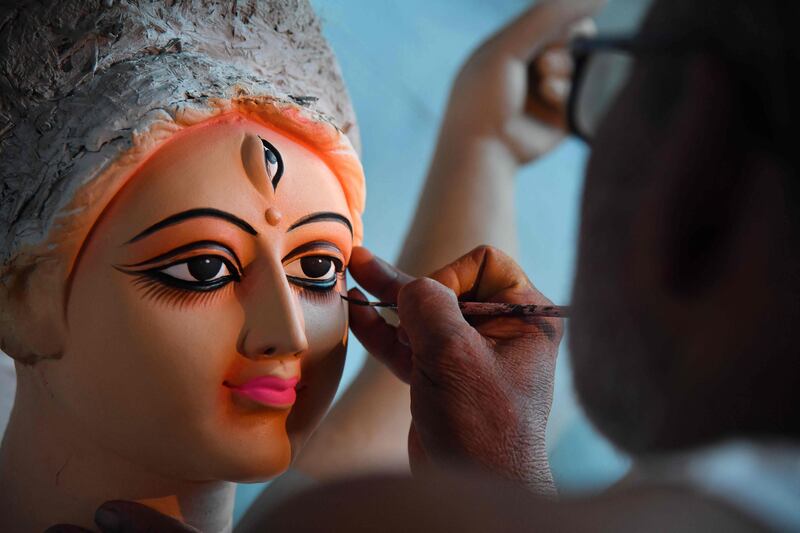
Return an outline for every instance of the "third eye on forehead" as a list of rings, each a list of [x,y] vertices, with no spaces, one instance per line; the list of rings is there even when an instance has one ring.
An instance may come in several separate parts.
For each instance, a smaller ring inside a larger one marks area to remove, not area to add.
[[[283,160],[279,151],[270,143],[263,138],[259,138],[263,147],[265,166],[267,171],[267,175],[271,181],[273,190],[276,190],[284,171],[284,167]]]

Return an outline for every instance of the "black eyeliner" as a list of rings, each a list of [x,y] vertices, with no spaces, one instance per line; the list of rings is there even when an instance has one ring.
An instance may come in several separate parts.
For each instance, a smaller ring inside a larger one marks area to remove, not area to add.
[[[148,279],[169,287],[181,290],[204,292],[212,291],[218,289],[232,281],[240,281],[241,279],[238,273],[233,273],[218,279],[212,281],[202,282],[193,282],[176,278],[168,274],[163,273],[162,270],[169,268],[178,264],[185,263],[187,260],[180,260],[170,264],[160,266],[156,268],[145,270],[129,270],[123,267],[114,265],[114,268],[124,274],[136,277],[138,279]],[[233,267],[228,260],[220,258],[230,271]]]
[[[236,282],[241,281],[242,266],[237,256],[229,248],[215,241],[197,241],[177,248],[153,258],[132,265],[111,265],[122,273],[142,279],[148,279],[170,288],[184,291],[209,292],[219,289],[232,281]],[[176,265],[184,264],[193,259],[201,258],[203,257],[213,257],[219,259],[229,271],[229,275],[209,281],[193,281],[183,280],[162,272]],[[215,248],[231,256],[237,265],[238,269],[234,266],[229,258],[220,255],[208,254],[180,258],[174,261],[147,269],[135,269],[141,266],[159,262],[199,248]]]
[[[306,252],[324,249],[335,252],[343,256],[344,255],[339,247],[328,241],[313,241],[297,247],[288,253],[282,260],[284,263]],[[341,267],[342,263],[338,258],[332,257],[330,259],[336,261]]]
[[[339,276],[337,275],[327,280],[314,280],[287,275],[287,280],[298,286],[319,292],[324,292],[332,290],[338,282]]]
[[[267,165],[267,170],[270,163],[267,157],[267,150],[274,154],[278,169],[271,182],[273,187],[273,191],[276,190],[284,171],[284,166],[283,159],[279,151],[272,144],[260,137],[259,138],[265,151],[265,165]]]
[[[140,274],[156,280],[163,284],[177,289],[204,292],[214,291],[226,285],[232,281],[239,281],[238,276],[229,275],[207,282],[193,282],[179,279],[159,271],[145,271]]]
[[[180,254],[200,248],[205,248],[216,249],[227,253],[234,260],[240,273],[244,270],[236,254],[226,246],[216,241],[209,241],[198,241],[181,246],[165,253],[147,260],[135,264],[119,265],[126,268],[133,268],[165,260]],[[160,267],[162,268],[169,268],[168,267]]]

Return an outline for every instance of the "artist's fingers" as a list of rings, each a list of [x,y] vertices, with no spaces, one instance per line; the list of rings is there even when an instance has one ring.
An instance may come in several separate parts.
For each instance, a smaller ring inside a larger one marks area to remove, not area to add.
[[[355,247],[352,253],[349,264],[348,269],[354,280],[370,293],[382,301],[396,302],[398,293],[403,286],[414,278],[406,274],[374,255],[364,247]]]
[[[106,502],[98,508],[95,514],[95,522],[103,533],[200,533],[197,529],[144,505],[135,502],[119,500]]]
[[[541,51],[544,46],[559,40],[568,32],[571,25],[580,20],[590,16],[605,4],[607,0],[547,0],[536,4],[494,35],[487,44],[489,48],[513,55],[526,63]]]
[[[576,22],[569,27],[560,41],[545,47],[532,63],[531,67],[534,71],[531,76],[533,80],[538,80],[536,87],[532,87],[533,94],[537,95],[545,104],[555,109],[563,109],[566,105],[569,96],[574,68],[574,62],[569,49],[569,43],[573,38],[590,36],[596,33],[596,27],[593,20],[589,18],[585,18]]]
[[[430,277],[448,287],[459,297],[465,300],[476,301],[493,301],[501,294],[508,303],[532,303],[527,301],[532,290],[537,292],[519,265],[509,256],[497,249],[489,246],[480,246],[447,266],[433,273]],[[519,296],[518,301],[514,296]]]
[[[351,302],[349,306],[350,328],[366,350],[384,364],[401,380],[408,383],[411,375],[411,353],[408,347],[400,341],[397,328],[388,325],[374,308],[357,305]],[[367,301],[359,289],[353,288],[348,293],[348,297],[355,300]]]
[[[538,94],[546,104],[554,108],[562,108],[566,105],[571,89],[571,80],[567,78],[549,77],[540,81],[538,88]]]
[[[398,312],[414,356],[415,369],[423,372],[437,365],[440,361],[462,356],[483,341],[477,331],[469,325],[463,317],[455,293],[450,288],[430,278],[420,278],[406,285],[400,292],[398,302]]]
[[[574,66],[572,57],[568,49],[564,46],[548,47],[534,62],[541,77],[566,78],[571,77]]]
[[[532,88],[532,93],[539,97],[547,105],[556,109],[564,109],[570,91],[572,71],[574,66],[571,55],[565,46],[548,47],[534,62],[532,68],[536,70],[531,76],[532,80],[538,80],[538,86]]]

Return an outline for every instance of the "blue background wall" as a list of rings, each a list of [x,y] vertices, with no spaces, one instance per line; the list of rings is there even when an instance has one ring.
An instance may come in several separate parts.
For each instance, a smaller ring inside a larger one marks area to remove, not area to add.
[[[396,258],[424,179],[451,82],[466,56],[483,40],[531,3],[521,0],[408,0],[397,2],[367,0],[311,0],[323,21],[326,35],[337,54],[357,112],[361,130],[368,194],[365,222],[365,245],[384,258]],[[518,177],[518,206],[522,265],[536,285],[556,303],[569,302],[575,252],[578,205],[587,150],[579,141],[569,140],[553,153],[523,170]],[[561,490],[577,491],[598,489],[616,480],[627,469],[627,460],[614,452],[591,428],[576,405],[569,377],[568,351],[562,345],[557,373],[556,395],[548,436],[551,464]],[[630,31],[645,6],[644,0],[612,0],[596,21],[601,32]],[[342,387],[347,387],[365,359],[363,349],[354,341],[350,348]],[[245,509],[263,485],[240,485],[237,496],[236,517]]]

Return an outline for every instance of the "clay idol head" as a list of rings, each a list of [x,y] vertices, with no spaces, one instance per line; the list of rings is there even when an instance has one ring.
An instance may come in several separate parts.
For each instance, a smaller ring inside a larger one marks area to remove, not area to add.
[[[342,370],[347,336],[346,308],[339,297],[352,247],[361,241],[364,186],[353,113],[336,62],[306,1],[236,2],[178,1],[167,7],[161,2],[49,0],[33,9],[3,7],[0,38],[8,46],[0,60],[0,177],[0,250],[2,265],[0,334],[3,349],[18,362],[18,410],[64,431],[79,431],[83,439],[150,470],[181,479],[258,480],[281,472],[330,403]]]

